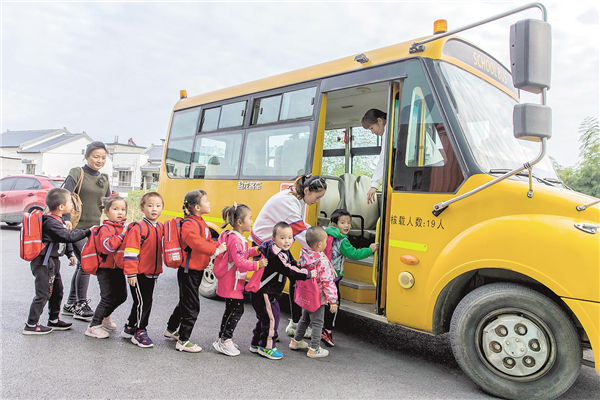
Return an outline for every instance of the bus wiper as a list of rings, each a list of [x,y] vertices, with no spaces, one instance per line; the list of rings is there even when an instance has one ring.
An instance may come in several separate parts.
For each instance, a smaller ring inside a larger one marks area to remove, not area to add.
[[[549,186],[555,186],[551,180],[538,177],[532,173],[532,177],[536,179],[538,182],[543,183]],[[507,173],[511,171],[510,169],[492,169],[487,172],[490,174],[503,174]],[[524,177],[529,177],[529,173],[525,171],[520,172],[514,175],[516,175]],[[553,180],[557,182],[553,182],[562,184],[562,182],[555,180]]]

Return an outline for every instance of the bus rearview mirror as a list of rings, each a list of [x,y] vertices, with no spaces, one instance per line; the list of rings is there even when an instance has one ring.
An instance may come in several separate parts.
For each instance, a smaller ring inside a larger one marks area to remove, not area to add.
[[[552,44],[550,24],[540,20],[530,19],[520,21],[510,26],[510,50],[511,68],[513,83],[516,88],[536,94],[541,93],[543,89],[549,89],[551,81],[551,50]]]
[[[526,104],[516,104],[513,111],[513,118],[514,136],[518,139],[526,140],[536,142],[540,142],[542,138],[550,139],[552,135],[551,124],[552,126],[552,111],[550,107],[537,104],[526,103]]]

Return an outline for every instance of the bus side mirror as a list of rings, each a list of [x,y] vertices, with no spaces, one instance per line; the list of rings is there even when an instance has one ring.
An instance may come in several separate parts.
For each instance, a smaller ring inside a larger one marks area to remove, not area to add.
[[[543,89],[549,89],[551,81],[551,49],[552,45],[551,32],[551,26],[546,22],[534,19],[528,19],[517,22],[510,27],[510,49],[511,69],[514,87],[523,90],[536,94],[541,93]]]
[[[526,103],[524,104],[518,104],[514,106],[513,115],[514,136],[518,139],[526,140],[536,142],[540,142],[543,138],[550,139],[552,135],[552,111],[550,107],[537,104]]]

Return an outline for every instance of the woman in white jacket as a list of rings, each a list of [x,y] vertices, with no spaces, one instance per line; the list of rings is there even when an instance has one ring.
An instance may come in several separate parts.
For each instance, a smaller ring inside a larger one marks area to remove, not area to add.
[[[292,228],[294,237],[303,247],[307,247],[305,236],[307,229],[311,227],[305,221],[307,206],[315,204],[324,196],[327,188],[326,180],[319,176],[300,175],[295,181],[293,186],[274,195],[265,203],[254,223],[251,233],[251,238],[255,245],[259,245],[272,238],[272,232],[274,225],[281,221],[287,222]],[[290,300],[292,318],[285,330],[288,335],[293,336],[298,322],[301,316],[301,308]],[[294,282],[290,281],[290,299],[293,299]],[[309,337],[311,333],[308,329],[304,336]]]
[[[386,126],[387,114],[380,110],[376,109],[371,109],[366,112],[361,121],[363,128],[369,130],[374,134],[382,137],[382,141],[381,150],[378,161],[371,180],[371,187],[367,194],[367,204],[373,203],[376,199],[376,193],[381,183],[383,176],[383,171],[387,139],[386,130]]]

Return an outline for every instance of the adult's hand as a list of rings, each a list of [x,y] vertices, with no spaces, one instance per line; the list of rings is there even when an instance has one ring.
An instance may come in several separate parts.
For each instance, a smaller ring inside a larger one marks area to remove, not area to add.
[[[377,190],[375,187],[371,187],[367,193],[367,204],[372,204],[376,199],[376,194]]]

